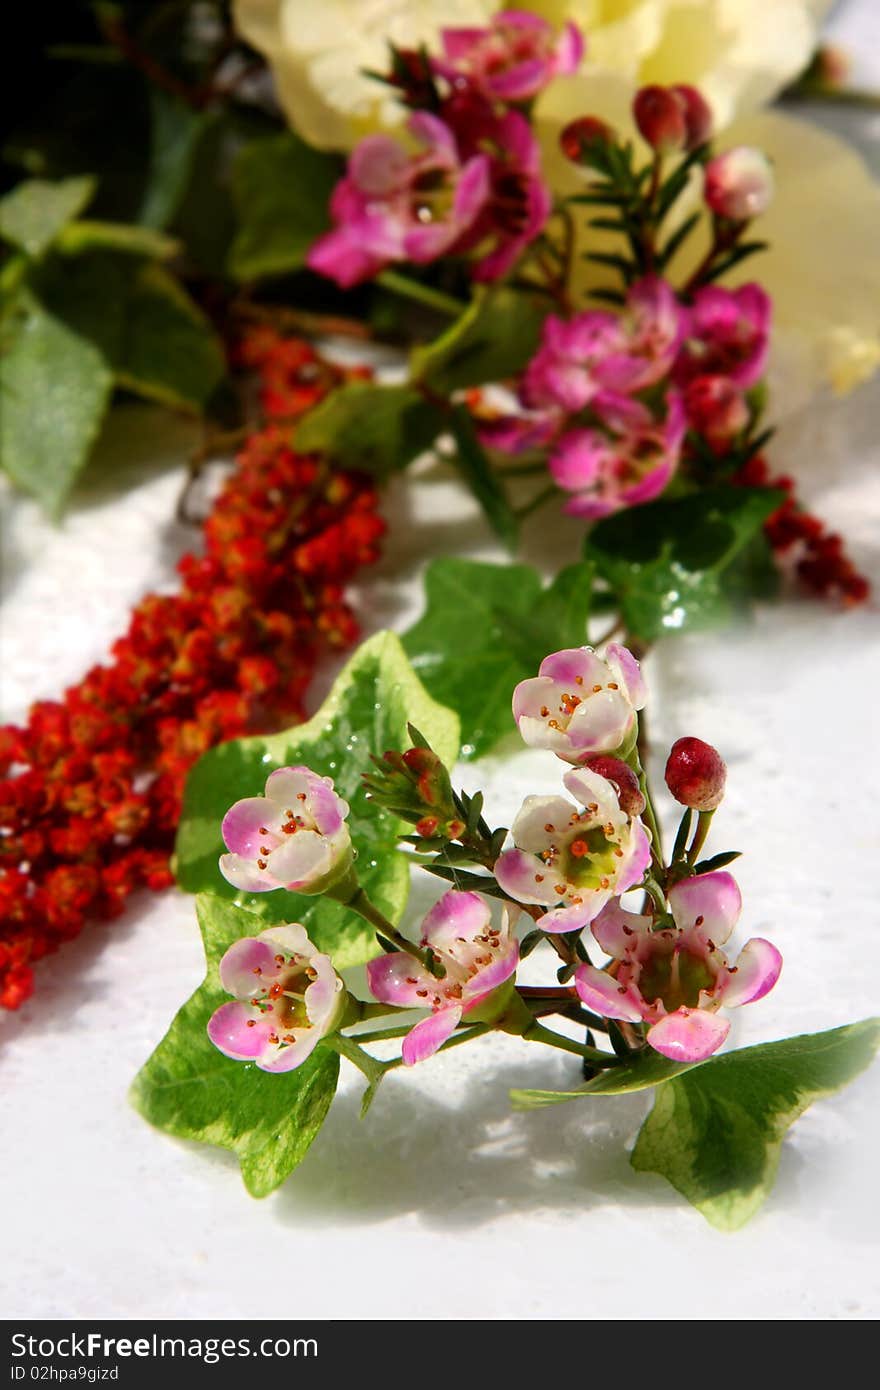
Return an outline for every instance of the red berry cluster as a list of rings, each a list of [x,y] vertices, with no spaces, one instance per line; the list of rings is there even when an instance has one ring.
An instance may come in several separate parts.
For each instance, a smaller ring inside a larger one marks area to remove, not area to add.
[[[288,425],[275,421],[249,436],[204,526],[204,553],[185,555],[179,565],[181,587],[173,596],[148,595],[135,608],[127,633],[114,644],[109,664],[96,666],[60,700],[35,703],[24,726],[0,728],[0,1006],[14,1010],[33,992],[32,964],[78,934],[88,920],[116,917],[136,887],[163,888],[172,882],[169,863],[186,774],[199,755],[223,740],[274,726],[302,713],[304,694],[322,651],[355,642],[358,628],[344,597],[344,585],[361,566],[376,559],[384,524],[377,514],[377,495],[364,478],[332,469],[325,460],[295,453]],[[243,345],[240,357],[258,367],[266,412],[293,419],[321,398],[342,377],[306,344],[265,333]]]
[[[849,607],[867,601],[871,591],[869,582],[856,568],[845,552],[842,537],[828,531],[821,519],[802,508],[796,499],[794,479],[787,475],[771,476],[766,460],[760,454],[750,459],[731,480],[739,485],[780,489],[786,493],[785,502],[765,521],[764,530],[770,546],[784,565],[790,565],[799,582],[814,595],[836,599]]]

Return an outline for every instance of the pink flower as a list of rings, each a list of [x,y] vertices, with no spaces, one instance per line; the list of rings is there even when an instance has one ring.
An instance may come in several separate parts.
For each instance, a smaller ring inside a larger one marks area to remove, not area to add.
[[[593,936],[613,960],[604,971],[583,963],[574,974],[578,995],[587,1007],[611,1019],[651,1024],[646,1039],[655,1050],[676,1061],[701,1062],[721,1046],[729,1031],[729,1022],[717,1016],[718,1008],[740,1006],[760,999],[776,984],[783,963],[779,951],[763,938],[750,939],[733,967],[719,948],[728,940],[741,912],[741,896],[734,878],[724,871],[681,881],[668,892],[674,925],[654,929],[653,918],[624,911],[616,901],[609,904],[592,924]]]
[[[495,14],[487,27],[449,28],[441,32],[443,54],[433,62],[434,70],[455,86],[468,84],[490,99],[503,102],[524,102],[537,95],[556,75],[567,75],[577,70],[584,52],[583,38],[574,23],[566,23],[558,37],[546,21],[529,12],[513,9]]]
[[[593,753],[628,752],[634,743],[637,729],[637,713],[646,703],[647,693],[638,663],[628,649],[612,642],[601,659],[589,646],[567,649],[548,655],[541,664],[537,676],[518,683],[513,694],[513,714],[523,740],[530,746],[549,749],[566,761],[576,765]]]
[[[737,222],[747,221],[763,213],[772,201],[774,190],[774,175],[768,160],[760,150],[746,146],[737,146],[710,160],[705,169],[704,197],[707,205],[716,215]]]
[[[742,389],[728,377],[716,374],[695,376],[687,385],[684,392],[684,406],[689,426],[704,437],[712,448],[721,453],[726,452],[732,440],[747,427],[751,415]]]
[[[475,220],[489,195],[489,160],[480,153],[461,163],[453,134],[443,121],[425,111],[410,116],[407,129],[426,147],[422,154],[411,155],[400,143],[385,135],[368,136],[352,151],[346,176],[336,187],[330,203],[335,228],[315,242],[307,259],[308,265],[347,288],[373,276],[390,263],[402,260],[425,264],[446,253]]]
[[[769,296],[756,283],[749,283],[733,291],[715,286],[705,286],[695,293],[693,305],[686,312],[686,327],[674,374],[677,381],[686,382],[699,375],[723,375],[743,389],[755,384],[762,375],[767,357],[772,306]]]
[[[637,401],[628,401],[626,410],[620,412],[616,429],[574,429],[561,436],[549,458],[550,471],[558,486],[574,495],[564,506],[565,513],[590,519],[600,518],[623,508],[652,500],[664,490],[677,468],[686,427],[681,397],[675,392],[667,396],[668,412],[664,422],[656,422],[647,408]]]
[[[508,991],[498,992],[513,977],[518,963],[518,943],[510,935],[506,916],[500,928],[492,926],[490,908],[477,893],[449,890],[423,919],[421,945],[430,949],[446,973],[438,979],[417,958],[404,952],[390,953],[368,963],[367,970],[370,990],[379,1001],[405,1008],[431,1008],[431,1015],[417,1024],[402,1042],[403,1063],[410,1066],[434,1054],[456,1029],[465,1014],[473,1016],[478,1010],[483,1021],[490,1021],[501,1012]]]
[[[225,879],[243,892],[263,892],[281,888],[312,895],[327,891],[348,874],[352,864],[352,848],[347,824],[348,804],[334,793],[332,779],[321,777],[306,767],[296,766],[274,770],[266,781],[265,796],[242,799],[232,806],[222,821],[222,836],[229,853],[220,857],[219,868]]]
[[[245,938],[234,943],[223,956],[219,969],[221,985],[236,1001],[222,1005],[212,1014],[207,1031],[212,1044],[233,1060],[254,1061],[259,1069],[270,1072],[285,1072],[302,1065],[322,1038],[337,1028],[343,1016],[347,995],[329,957],[318,952],[299,923],[269,928],[254,938]]]
[[[476,258],[472,268],[473,279],[486,282],[496,280],[507,272],[522,252],[542,231],[552,210],[552,197],[542,175],[541,151],[528,120],[518,112],[511,111],[499,117],[485,104],[468,94],[464,99],[447,103],[444,112],[455,131],[460,151],[476,159],[482,151],[490,161],[490,191],[477,216],[454,248],[457,254],[472,252]]]
[[[642,824],[622,812],[614,786],[598,773],[579,768],[567,772],[563,780],[566,788],[577,800],[578,806],[560,796],[529,796],[524,802],[511,827],[516,848],[504,851],[495,865],[496,880],[505,893],[515,901],[541,905],[548,909],[536,924],[545,932],[567,932],[582,928],[593,920],[609,900],[641,882],[650,860],[650,842]]]
[[[591,310],[566,321],[551,315],[545,320],[542,343],[527,369],[523,384],[523,399],[530,408],[556,407],[573,413],[589,406],[601,413],[606,409],[621,409],[620,397],[645,389],[667,376],[677,355],[686,320],[675,294],[665,280],[648,276],[631,287],[622,314]]]

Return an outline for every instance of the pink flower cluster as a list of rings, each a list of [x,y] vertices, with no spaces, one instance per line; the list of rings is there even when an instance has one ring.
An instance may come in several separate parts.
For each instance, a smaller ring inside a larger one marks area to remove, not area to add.
[[[570,495],[565,511],[592,520],[657,497],[678,468],[688,428],[695,430],[721,451],[748,424],[749,414],[744,394],[762,376],[767,353],[770,316],[770,299],[756,283],[732,290],[705,285],[684,305],[666,280],[651,275],[632,285],[621,313],[593,310],[565,319],[552,315],[545,321],[542,342],[523,375],[519,393],[522,413],[482,422],[481,435],[488,446],[515,453],[538,447],[549,447],[549,468],[556,483]]]
[[[541,174],[540,151],[523,107],[555,76],[576,70],[584,47],[576,26],[568,23],[558,36],[545,21],[524,11],[501,12],[484,28],[449,29],[442,32],[442,54],[432,60],[411,52],[395,55],[406,77],[392,79],[410,104],[431,105],[410,115],[407,128],[415,149],[387,135],[368,135],[355,149],[330,202],[334,228],[315,243],[308,257],[309,266],[346,288],[365,281],[396,261],[427,264],[442,256],[469,256],[474,279],[488,281],[500,278],[542,230],[551,210],[551,196]]]

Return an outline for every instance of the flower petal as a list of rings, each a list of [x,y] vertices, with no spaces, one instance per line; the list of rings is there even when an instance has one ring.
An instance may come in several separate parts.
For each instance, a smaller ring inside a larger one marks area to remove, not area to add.
[[[224,989],[239,1000],[246,1000],[261,992],[266,985],[277,977],[279,969],[274,952],[269,944],[258,938],[244,938],[233,943],[222,957],[219,968],[220,981]]]
[[[517,849],[512,849],[503,852],[495,864],[495,874],[498,884],[507,895],[518,902],[546,905],[558,901],[558,896],[554,888],[564,886],[564,881],[559,875],[548,870],[547,866],[537,857]]]
[[[603,1017],[633,1022],[641,1021],[645,1012],[643,1001],[634,986],[619,985],[615,978],[589,964],[583,964],[575,970],[574,980],[578,995],[585,1006]]]
[[[729,1021],[703,1009],[688,1009],[683,1007],[666,1015],[650,1028],[647,1035],[648,1042],[654,1049],[672,1060],[684,1062],[694,1062],[704,1060],[713,1054],[725,1042],[730,1026]]]
[[[268,1035],[273,1029],[273,1021],[259,1016],[256,1010],[241,1002],[233,1001],[220,1006],[209,1019],[207,1030],[210,1040],[223,1054],[235,1060],[251,1060],[259,1057],[268,1046]]]
[[[615,899],[606,905],[591,926],[592,935],[605,953],[617,959],[621,959],[636,946],[640,937],[649,933],[653,919],[649,916],[630,912],[622,908],[619,899]]]
[[[519,959],[519,944],[513,939],[502,952],[494,957],[492,963],[479,970],[465,985],[462,992],[462,1000],[465,1011],[472,1008],[515,973]]]
[[[547,849],[551,843],[569,828],[577,809],[563,797],[531,795],[525,798],[514,820],[511,832],[517,847],[531,854],[538,854]]]
[[[773,988],[779,977],[783,962],[781,953],[768,941],[762,938],[752,938],[742,950],[732,971],[726,975],[716,992],[725,1007],[735,1007],[759,1000]]]
[[[256,859],[263,849],[272,850],[280,841],[283,816],[279,807],[263,796],[240,799],[226,813],[221,824],[221,834],[227,849],[237,856]]]
[[[269,870],[259,870],[255,862],[230,853],[221,856],[219,860],[219,869],[224,878],[235,887],[242,891],[254,893],[272,891],[282,885]]]
[[[605,660],[624,688],[627,696],[634,709],[641,710],[647,701],[648,694],[639,663],[626,646],[610,642],[605,651]]]
[[[272,1052],[257,1060],[257,1065],[261,1070],[272,1073],[283,1073],[294,1069],[304,1063],[314,1050],[322,1035],[319,1029],[310,1028],[294,1032],[295,1043],[282,1047],[273,1047]]]
[[[322,836],[313,831],[303,830],[287,837],[284,843],[273,853],[270,861],[272,874],[276,881],[292,891],[302,890],[329,871],[332,861],[331,847]]]
[[[438,1010],[415,1026],[408,1035],[404,1038],[401,1051],[404,1065],[411,1066],[433,1055],[455,1030],[462,1017],[462,1005],[455,1004]]]
[[[470,940],[484,929],[491,920],[490,907],[478,893],[449,890],[433,906],[424,919],[422,927],[422,942],[430,945],[440,951],[461,937]]]
[[[729,937],[739,918],[742,905],[740,890],[732,875],[724,871],[717,871],[693,878],[685,879],[673,886],[668,895],[673,917],[678,927],[684,931],[698,930],[703,938],[721,946]]]
[[[419,995],[418,990],[434,992],[436,980],[417,958],[403,952],[396,952],[383,955],[368,962],[366,969],[369,989],[376,999],[381,1002],[400,1006],[420,1008],[426,1006],[426,997]]]

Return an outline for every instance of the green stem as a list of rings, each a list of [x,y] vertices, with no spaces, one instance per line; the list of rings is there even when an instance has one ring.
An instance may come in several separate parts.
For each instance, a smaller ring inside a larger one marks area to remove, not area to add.
[[[457,318],[467,309],[468,305],[441,291],[392,270],[385,270],[375,277],[376,282],[391,292],[424,305],[450,317]]]
[[[617,1059],[602,1051],[577,1042],[546,1028],[535,1019],[521,1035],[525,1039],[542,1043],[585,1059],[599,1067],[609,1067],[617,1064]]]
[[[688,866],[693,867],[704,846],[710,830],[712,819],[714,815],[714,810],[701,811],[698,816],[698,823],[687,857]]]
[[[423,950],[403,936],[389,920],[370,900],[360,884],[352,896],[343,900],[345,906],[354,911],[375,928],[378,934],[402,951],[420,960],[430,970],[432,965]]]
[[[555,485],[551,485],[539,493],[529,502],[515,511],[517,519],[522,520],[526,518],[555,497],[559,497],[559,488]]]

